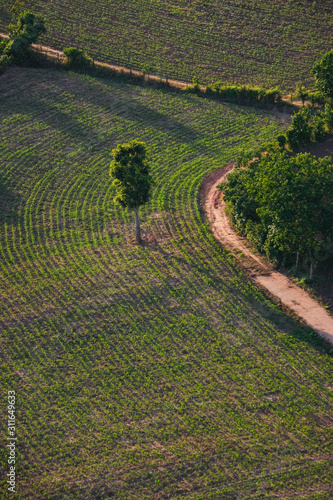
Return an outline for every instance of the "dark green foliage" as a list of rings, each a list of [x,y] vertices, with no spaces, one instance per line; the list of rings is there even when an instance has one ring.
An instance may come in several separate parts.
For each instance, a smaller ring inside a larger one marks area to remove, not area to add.
[[[311,138],[311,127],[309,122],[311,117],[311,113],[310,109],[306,107],[301,109],[300,111],[293,116],[292,122],[289,128],[286,133],[287,140],[292,149],[296,150],[306,143],[310,142]]]
[[[325,124],[325,122],[321,115],[316,115],[313,119],[311,126],[311,139],[313,142],[317,142],[323,140],[326,135]]]
[[[111,151],[115,161],[111,162],[110,175],[113,180],[113,183],[117,191],[115,202],[119,204],[124,208],[135,210],[136,222],[136,239],[141,242],[140,227],[138,213],[138,208],[148,202],[151,196],[153,181],[150,172],[150,168],[147,162],[147,156],[145,143],[133,140],[128,143],[119,145]]]
[[[29,11],[28,11],[19,16],[17,25],[9,25],[8,28],[10,39],[3,53],[13,57],[14,62],[23,62],[28,50],[32,43],[36,43],[40,35],[46,32],[46,30],[43,19]]]
[[[83,51],[74,47],[63,48],[63,52],[67,59],[67,65],[72,68],[79,69],[84,69],[89,68],[91,67],[93,62],[92,59],[87,56],[87,54],[83,53]]]
[[[297,252],[307,257],[333,239],[333,167],[331,158],[327,157],[319,160],[307,153],[291,156],[286,152],[274,152],[266,155],[262,155],[245,169],[236,168],[228,177],[227,184],[222,187],[225,198],[231,207],[234,221],[237,227],[244,232],[255,245],[270,258],[276,261],[290,263]]]
[[[15,13],[19,16],[16,25],[11,24],[7,27],[9,35],[9,40],[2,41],[0,47],[1,58],[0,59],[0,67],[2,69],[11,63],[15,63],[20,64],[24,63],[27,57],[29,49],[32,43],[36,43],[40,35],[46,32],[46,30],[43,19],[29,11],[20,14],[19,8],[21,8],[21,4],[15,9]]]
[[[315,142],[320,141],[324,138],[327,132],[331,133],[333,129],[333,112],[331,107],[326,103],[325,109],[320,111],[318,114],[313,116],[309,107],[305,107],[293,116],[292,122],[286,133],[287,142],[292,150],[297,150],[311,141]]]
[[[220,82],[216,82],[213,87],[209,87],[208,94],[212,94],[213,90],[219,98],[225,101],[232,102],[245,105],[262,107],[278,105],[281,103],[282,97],[281,89],[277,88],[266,90],[259,87],[253,87],[245,85],[232,85],[234,86],[225,85]]]
[[[325,96],[332,99],[333,97],[333,49],[331,51],[325,54],[322,58],[313,68],[312,72],[316,79],[316,85],[319,91]]]

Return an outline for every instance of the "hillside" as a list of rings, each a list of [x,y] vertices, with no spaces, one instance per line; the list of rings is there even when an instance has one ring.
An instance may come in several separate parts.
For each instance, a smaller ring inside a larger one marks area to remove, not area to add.
[[[275,115],[266,112],[138,86],[62,72],[12,68],[0,77],[1,159],[1,365],[2,383],[9,389],[14,386],[18,398],[19,499],[181,499],[288,498],[329,498],[333,478],[332,449],[333,380],[332,357],[324,352],[321,342],[270,303],[238,270],[232,257],[214,240],[203,216],[198,193],[203,177],[238,157],[240,151],[270,140],[284,128]],[[147,142],[155,184],[152,202],[142,211],[144,245],[134,244],[134,217],[113,204],[114,191],[108,176],[111,148],[134,137]],[[7,463],[1,462],[4,481]]]
[[[219,80],[229,83],[238,82],[263,85],[267,87],[279,85],[285,90],[294,88],[296,83],[300,81],[307,85],[314,84],[310,72],[313,63],[324,53],[332,48],[333,6],[331,0],[323,0],[319,2],[280,0],[265,1],[253,0],[178,0],[131,0],[124,2],[113,0],[80,1],[76,0],[26,0],[25,5],[45,17],[48,33],[42,41],[61,51],[64,47],[73,45],[87,50],[90,55],[99,60],[141,70],[144,65],[151,67],[151,73],[191,81],[194,75],[203,83],[210,83]],[[0,0],[0,29],[4,30],[10,19],[9,11],[13,2]]]

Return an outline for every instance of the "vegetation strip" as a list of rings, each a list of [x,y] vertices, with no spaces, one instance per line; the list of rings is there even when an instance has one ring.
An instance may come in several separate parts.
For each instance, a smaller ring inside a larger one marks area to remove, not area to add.
[[[232,169],[235,164],[232,163],[219,170],[216,174],[211,177],[211,184],[208,191],[206,195],[205,205],[206,213],[211,225],[214,235],[222,245],[227,247],[233,254],[239,258],[239,251],[244,256],[252,258],[251,275],[252,279],[257,283],[265,287],[273,295],[279,298],[281,302],[295,313],[320,335],[333,344],[333,317],[316,301],[304,290],[280,273],[272,271],[270,267],[259,257],[250,251],[245,238],[241,238],[232,227],[228,217],[225,212],[225,203],[221,197],[221,193],[217,186],[222,182],[226,182],[226,176]],[[210,185],[210,180],[208,178],[206,185]],[[253,272],[253,263],[255,263],[255,272]]]

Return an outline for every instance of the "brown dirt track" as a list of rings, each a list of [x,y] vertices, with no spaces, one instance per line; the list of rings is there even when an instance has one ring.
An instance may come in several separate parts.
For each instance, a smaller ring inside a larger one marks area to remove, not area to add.
[[[204,182],[201,188],[201,195],[204,200],[206,214],[209,220],[214,236],[220,243],[237,257],[249,272],[251,279],[256,283],[266,288],[271,294],[280,299],[283,304],[305,322],[310,327],[333,344],[333,317],[314,299],[308,293],[282,274],[272,270],[269,264],[261,257],[255,254],[250,250],[246,239],[239,236],[232,227],[225,211],[225,204],[217,187],[222,182],[226,182],[226,176],[232,169],[235,164],[231,163],[210,175]]]

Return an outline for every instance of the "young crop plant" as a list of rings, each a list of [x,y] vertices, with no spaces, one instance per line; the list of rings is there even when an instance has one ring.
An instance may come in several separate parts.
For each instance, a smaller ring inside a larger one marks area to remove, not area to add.
[[[326,97],[332,100],[333,98],[333,49],[325,54],[323,56],[320,61],[315,64],[312,71],[315,77],[316,81],[316,86],[319,91]]]
[[[3,40],[0,44],[0,68],[3,69],[11,63],[19,64],[24,63],[28,55],[28,51],[32,44],[35,43],[42,34],[46,33],[45,22],[41,16],[36,15],[30,11],[23,11],[23,4],[20,2],[16,2],[13,7],[12,12],[16,21],[16,24],[9,24],[7,28],[9,36],[8,40]]]

